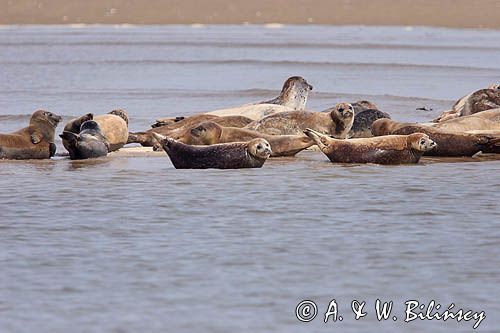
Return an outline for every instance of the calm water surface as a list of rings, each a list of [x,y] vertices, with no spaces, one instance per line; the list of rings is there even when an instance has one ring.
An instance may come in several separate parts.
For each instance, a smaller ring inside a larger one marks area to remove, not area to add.
[[[456,163],[424,163],[413,166],[333,166],[321,153],[305,152],[294,158],[270,159],[261,170],[175,170],[166,156],[114,157],[78,162],[59,157],[49,161],[0,161],[0,332],[361,332],[471,332],[473,322],[416,321],[404,324],[404,301],[414,299],[427,303],[434,299],[445,308],[452,302],[459,308],[487,312],[478,332],[497,332],[500,325],[500,256],[499,161]],[[68,118],[88,112],[103,113],[120,106],[130,112],[131,130],[145,130],[155,118],[187,114],[267,99],[276,95],[284,79],[292,75],[305,76],[315,88],[308,107],[319,111],[338,102],[369,98],[398,120],[427,121],[451,105],[456,98],[500,80],[500,31],[458,30],[422,28],[296,27],[227,26],[196,28],[187,26],[155,27],[1,27],[0,32],[0,132],[6,132],[25,126],[32,111],[42,107]],[[295,317],[295,306],[303,299],[315,300],[320,311],[312,323],[300,323]],[[377,322],[374,312],[375,299],[392,300],[397,321]],[[336,298],[344,321],[324,324],[321,318],[331,299]],[[367,317],[354,321],[349,303],[353,300],[366,301]],[[416,111],[422,105],[434,111]]]

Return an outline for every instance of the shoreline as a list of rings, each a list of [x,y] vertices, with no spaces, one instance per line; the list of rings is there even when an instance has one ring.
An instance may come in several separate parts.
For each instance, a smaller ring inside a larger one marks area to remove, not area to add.
[[[272,2],[261,0],[248,1],[238,0],[214,0],[203,2],[188,0],[181,2],[173,0],[153,0],[146,3],[138,0],[89,0],[84,3],[77,0],[41,0],[37,1],[23,0],[14,1],[0,0],[0,25],[49,24],[129,24],[133,25],[210,24],[239,24],[332,25],[336,26],[351,25],[378,26],[419,26],[461,28],[500,29],[500,2],[493,0],[446,0],[437,2],[430,0],[379,0],[375,2],[367,0],[312,0],[308,2],[297,0],[276,0]]]

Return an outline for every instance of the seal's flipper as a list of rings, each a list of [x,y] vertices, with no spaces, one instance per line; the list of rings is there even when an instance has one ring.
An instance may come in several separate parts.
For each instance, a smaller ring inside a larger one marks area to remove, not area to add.
[[[39,133],[32,133],[30,137],[33,144],[37,144],[41,142],[43,138],[43,137],[44,136]]]
[[[62,135],[61,133],[60,136],[61,138],[67,140],[69,144],[75,144],[80,138],[79,134],[74,133],[67,131],[63,131]]]
[[[50,143],[49,146],[50,157],[51,157],[55,156],[56,150],[56,145],[54,143]]]

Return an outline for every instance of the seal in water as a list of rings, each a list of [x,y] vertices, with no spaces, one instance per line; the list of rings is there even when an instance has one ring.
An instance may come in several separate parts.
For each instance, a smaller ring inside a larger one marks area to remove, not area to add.
[[[207,146],[193,146],[184,144],[175,140],[153,132],[153,135],[158,141],[171,160],[176,169],[205,169],[209,168],[226,169],[251,168],[260,168],[271,154],[271,149],[269,143],[264,139],[259,138],[246,142],[222,144],[218,144]]]
[[[354,113],[352,105],[348,103],[340,103],[326,112],[292,111],[275,114],[264,118],[262,120],[253,122],[245,127],[248,129],[271,135],[301,135],[306,128],[310,128],[325,134],[331,135],[336,138],[346,138],[352,126],[354,118]]]
[[[173,138],[180,142],[191,145],[210,145],[223,143],[242,142],[246,142],[256,138],[262,138],[268,141],[271,147],[272,152],[271,157],[288,156],[293,156],[305,149],[310,147],[316,144],[311,139],[304,135],[269,135],[246,129],[231,127],[227,127],[221,126],[213,122],[204,122],[193,128],[189,129]]]
[[[38,110],[31,115],[29,126],[9,134],[0,134],[0,159],[47,159],[55,155],[56,148],[54,141],[56,127],[63,118],[48,111],[42,110]]]
[[[396,135],[368,138],[341,140],[332,138],[328,136],[310,129],[306,129],[305,134],[315,141],[322,152],[334,163],[364,163],[387,164],[405,164],[418,163],[423,153],[435,148],[436,144],[425,134],[421,133],[416,133],[409,135]]]
[[[67,142],[70,159],[75,160],[94,158],[105,156],[108,154],[108,143],[102,132],[98,123],[92,120],[88,120],[82,124],[78,134],[69,131],[65,131],[59,136]]]
[[[388,119],[379,119],[373,123],[372,128],[374,136],[397,135],[407,135],[415,133],[424,133],[428,135],[430,139],[438,145],[435,149],[425,152],[424,155],[441,156],[472,156],[479,152],[488,153],[500,153],[500,136],[477,134],[472,134],[456,132],[451,132],[428,126],[424,126],[414,123],[401,123]]]

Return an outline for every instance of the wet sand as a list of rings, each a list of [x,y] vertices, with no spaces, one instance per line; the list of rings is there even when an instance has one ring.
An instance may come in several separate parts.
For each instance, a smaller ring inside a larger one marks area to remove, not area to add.
[[[182,1],[166,0],[143,1],[133,0],[99,0],[83,1],[71,0],[67,1],[55,0],[50,1],[2,0],[0,4],[0,24],[67,24],[71,23],[132,24],[189,24],[196,23],[211,24],[272,23],[305,24],[360,25],[407,25],[482,28],[500,28],[500,2],[492,0],[448,0],[444,1],[422,0],[315,0],[311,1],[293,0],[280,0],[272,1],[260,0],[248,1],[238,0],[234,1],[222,0],[203,1],[189,0]]]

